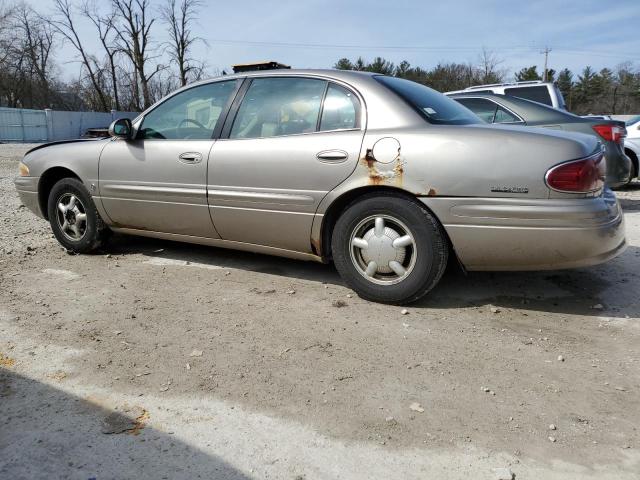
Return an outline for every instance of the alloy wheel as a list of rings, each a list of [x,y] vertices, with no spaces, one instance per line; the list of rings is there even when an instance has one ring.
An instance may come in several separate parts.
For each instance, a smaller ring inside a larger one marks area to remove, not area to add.
[[[86,232],[87,228],[87,220],[86,209],[78,197],[72,193],[64,193],[58,199],[56,203],[57,207],[57,221],[61,231],[67,238],[73,241],[78,241],[82,239]]]

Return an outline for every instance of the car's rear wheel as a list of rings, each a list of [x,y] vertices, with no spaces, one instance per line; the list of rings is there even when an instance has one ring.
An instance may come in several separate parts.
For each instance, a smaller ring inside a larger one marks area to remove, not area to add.
[[[631,171],[629,183],[635,178],[638,177],[639,171],[639,163],[637,155],[631,150],[629,149],[625,149],[625,153],[629,158],[631,161],[632,166]]]
[[[350,204],[343,212],[336,223],[332,237],[332,256],[337,270],[348,285],[363,298],[384,303],[405,304],[418,300],[435,286],[445,270],[448,256],[448,247],[445,235],[438,221],[428,210],[412,199],[393,194],[375,194],[363,197]]]
[[[70,251],[81,253],[88,253],[94,251],[100,247],[108,237],[109,229],[99,215],[90,194],[81,182],[74,178],[65,178],[58,181],[50,191],[48,201],[48,217],[53,232],[60,244]]]

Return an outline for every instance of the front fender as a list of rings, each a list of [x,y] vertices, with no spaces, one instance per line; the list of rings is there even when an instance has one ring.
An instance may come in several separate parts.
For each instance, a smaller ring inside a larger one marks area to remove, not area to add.
[[[101,151],[110,139],[104,140],[84,140],[57,142],[41,145],[32,149],[25,154],[22,162],[28,166],[30,176],[44,178],[53,168],[63,168],[71,172],[83,182],[89,191],[91,183],[97,183],[98,175],[98,161]]]

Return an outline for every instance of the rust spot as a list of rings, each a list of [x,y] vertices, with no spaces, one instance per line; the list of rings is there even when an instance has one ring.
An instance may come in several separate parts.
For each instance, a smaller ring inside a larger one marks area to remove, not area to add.
[[[401,159],[400,155],[400,151],[398,151],[398,154],[395,160],[395,165],[393,170],[395,178],[395,183],[397,187],[402,187],[403,183],[404,165]]]
[[[367,167],[369,182],[372,185],[379,185],[384,183],[388,180],[394,179],[396,186],[401,187],[403,182],[404,164],[401,159],[399,151],[397,156],[394,160],[395,164],[392,170],[380,171],[376,165],[377,162],[372,155],[372,150],[368,148],[366,154],[362,161],[363,165]]]
[[[363,159],[367,164],[369,168],[373,167],[374,162],[376,161],[372,153],[372,149],[367,149],[366,152],[365,156]]]
[[[436,196],[437,194],[436,190],[432,188],[430,188],[427,193],[427,196]]]
[[[381,184],[384,180],[380,173],[377,169],[375,165],[376,161],[372,154],[372,149],[367,149],[365,155],[362,159],[362,164],[367,167],[368,173],[369,183],[373,185],[377,185]]]
[[[10,368],[14,366],[16,361],[12,358],[2,353],[0,353],[0,365],[1,367]]]
[[[369,178],[370,184],[375,185],[379,185],[383,183],[384,181],[384,176],[383,178],[374,166],[372,171],[370,171]]]

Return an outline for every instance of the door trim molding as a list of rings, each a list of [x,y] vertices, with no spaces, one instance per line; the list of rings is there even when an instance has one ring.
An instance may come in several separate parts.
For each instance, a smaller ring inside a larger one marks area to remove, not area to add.
[[[282,204],[313,205],[315,201],[314,197],[308,195],[298,194],[275,193],[260,191],[233,190],[225,189],[216,189],[209,186],[208,191],[208,195],[210,199],[214,198],[220,200],[229,200],[255,202],[268,202]],[[217,206],[210,203],[210,206]]]

